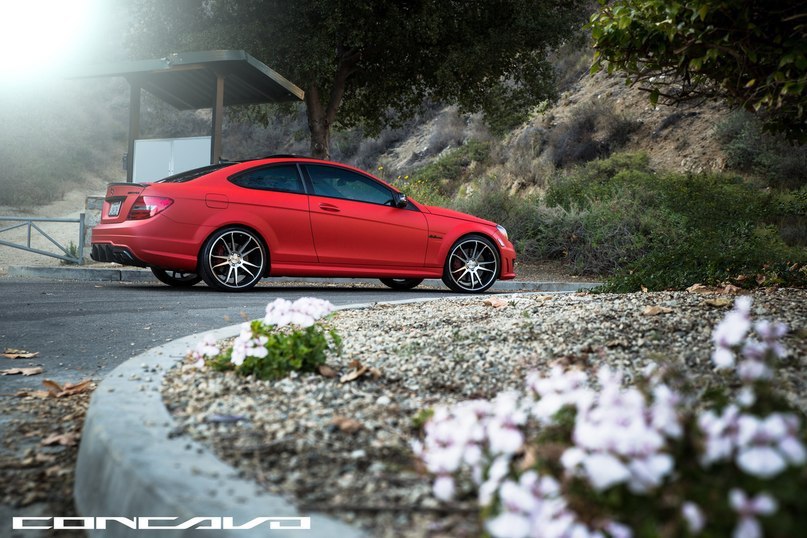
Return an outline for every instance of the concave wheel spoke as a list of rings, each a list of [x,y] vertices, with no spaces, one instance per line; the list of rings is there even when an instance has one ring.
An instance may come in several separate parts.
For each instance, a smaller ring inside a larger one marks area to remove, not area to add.
[[[240,246],[239,250],[238,248],[238,253],[242,255],[243,256],[247,256],[243,252],[246,247],[252,242],[253,242],[253,238],[252,237],[248,237],[246,242]]]
[[[248,269],[243,265],[240,268],[254,278],[255,275]],[[251,263],[250,265],[252,265]],[[257,267],[256,265],[255,267]]]
[[[495,272],[491,269],[483,267],[478,267],[477,270],[480,271],[486,271],[492,273],[494,273]]]
[[[220,267],[225,266],[229,264],[230,263],[226,261],[221,263],[220,263],[216,265],[213,265],[212,268],[215,269]]]
[[[247,252],[240,254],[245,258],[255,251],[258,250],[260,250],[260,246],[256,246]]]

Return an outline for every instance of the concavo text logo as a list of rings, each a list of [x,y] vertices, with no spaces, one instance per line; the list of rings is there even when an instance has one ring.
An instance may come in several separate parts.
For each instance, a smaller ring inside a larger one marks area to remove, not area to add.
[[[247,530],[261,527],[270,530],[311,530],[311,517],[256,517],[245,522],[236,524],[233,517],[219,517],[199,516],[182,520],[177,517],[150,516],[142,517],[132,517],[103,516],[99,517],[13,517],[13,530],[106,530],[118,525],[137,530],[180,530],[184,529],[207,530]]]

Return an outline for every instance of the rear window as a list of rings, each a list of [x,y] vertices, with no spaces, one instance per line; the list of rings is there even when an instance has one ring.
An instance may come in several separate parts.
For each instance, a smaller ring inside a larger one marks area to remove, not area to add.
[[[280,164],[252,169],[232,177],[230,181],[237,185],[245,188],[303,194],[305,192],[296,164]]]
[[[190,170],[158,180],[156,183],[179,183],[188,182],[218,170],[237,164],[233,162],[224,162]]]

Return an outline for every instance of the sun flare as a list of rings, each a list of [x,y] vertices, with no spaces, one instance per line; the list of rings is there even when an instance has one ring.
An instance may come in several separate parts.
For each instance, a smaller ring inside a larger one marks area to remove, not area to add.
[[[0,69],[4,78],[57,71],[61,71],[65,63],[76,53],[86,28],[94,0],[0,0]]]

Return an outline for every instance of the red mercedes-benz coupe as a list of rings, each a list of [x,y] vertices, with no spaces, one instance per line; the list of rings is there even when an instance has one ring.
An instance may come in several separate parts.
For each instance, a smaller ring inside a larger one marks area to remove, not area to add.
[[[475,293],[486,291],[498,279],[514,279],[515,252],[503,227],[471,215],[415,202],[387,183],[356,168],[332,162],[292,156],[279,156],[243,162],[228,162],[189,171],[151,183],[110,183],[103,206],[101,223],[92,231],[92,259],[150,268],[160,281],[175,286],[191,286],[203,279],[211,287],[226,291],[241,291],[251,289],[264,276],[372,277],[395,289],[411,289],[427,278],[441,278],[453,291]]]

